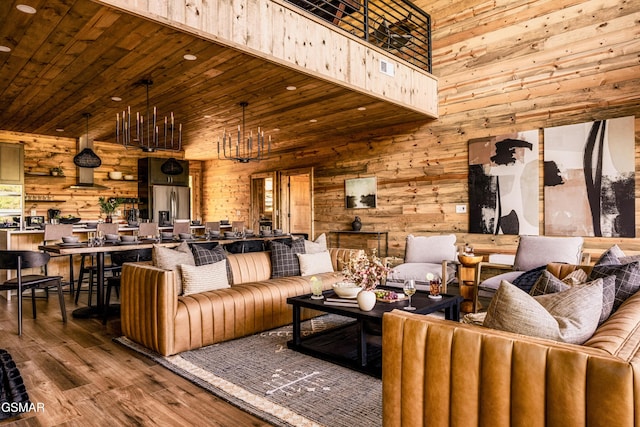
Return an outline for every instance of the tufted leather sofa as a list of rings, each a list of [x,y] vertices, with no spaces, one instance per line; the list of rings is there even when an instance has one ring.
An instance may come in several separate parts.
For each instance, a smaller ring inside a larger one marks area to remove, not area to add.
[[[493,330],[478,326],[396,311],[383,315],[383,418],[385,426],[562,426],[640,426],[640,291],[625,301],[596,331],[594,335],[582,346],[562,343]]]
[[[252,252],[240,254],[228,254],[228,260],[233,276],[233,285],[229,288],[185,296],[176,295],[175,273],[142,263],[128,263],[123,265],[121,279],[121,325],[123,334],[134,341],[163,355],[170,355],[275,328],[292,322],[292,309],[286,302],[286,298],[311,292],[309,278],[300,276],[271,279],[271,261],[269,252]],[[342,264],[357,250],[343,249],[329,249],[335,273],[325,273],[315,275],[322,278],[324,289],[330,289],[332,284],[342,279]],[[310,318],[320,313],[303,309],[303,318]]]

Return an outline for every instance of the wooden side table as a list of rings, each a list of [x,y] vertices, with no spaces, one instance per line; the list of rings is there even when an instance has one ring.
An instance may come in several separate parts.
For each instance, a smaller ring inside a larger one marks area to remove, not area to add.
[[[483,260],[483,256],[479,255],[458,255],[458,259],[460,263],[458,270],[458,277],[460,294],[464,299],[461,305],[461,311],[465,313],[475,313],[481,308],[478,299],[478,293],[476,277],[477,271],[477,265]]]

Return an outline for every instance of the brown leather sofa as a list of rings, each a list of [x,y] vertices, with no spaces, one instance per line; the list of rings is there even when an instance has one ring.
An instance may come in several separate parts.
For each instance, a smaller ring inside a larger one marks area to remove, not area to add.
[[[229,288],[195,294],[187,296],[177,296],[174,272],[157,268],[143,263],[123,264],[121,283],[121,325],[123,334],[132,340],[163,355],[170,355],[275,328],[292,323],[292,309],[286,302],[286,298],[311,292],[309,277],[288,277],[271,279],[271,261],[269,252],[252,252],[240,254],[228,254],[228,260],[233,276],[233,285]],[[357,250],[343,249],[329,249],[335,273],[325,273],[315,275],[322,278],[324,289],[331,289],[332,284],[342,280],[342,264]],[[304,309],[301,316],[310,318],[320,313]]]
[[[383,319],[383,420],[385,426],[587,426],[640,426],[640,292],[627,299],[596,331],[584,345],[567,344],[488,329],[480,326],[465,324],[397,311],[386,314]]]

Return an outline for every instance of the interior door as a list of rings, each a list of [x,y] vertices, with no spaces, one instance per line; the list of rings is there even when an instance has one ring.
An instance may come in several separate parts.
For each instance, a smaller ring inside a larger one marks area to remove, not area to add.
[[[313,235],[313,169],[303,169],[299,170],[285,171],[281,172],[281,210],[282,228],[284,232],[293,233],[307,233],[311,239]]]

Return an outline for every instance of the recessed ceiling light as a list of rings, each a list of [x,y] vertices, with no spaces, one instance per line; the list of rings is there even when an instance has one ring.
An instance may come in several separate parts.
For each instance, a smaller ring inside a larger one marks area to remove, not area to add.
[[[276,132],[280,131],[280,128],[274,128],[273,131]]]
[[[122,101],[122,98],[117,96],[113,96],[112,95],[111,100],[115,102],[119,102]]]
[[[316,123],[317,121],[317,119],[313,119],[309,120],[311,123]]]
[[[182,56],[184,59],[189,61],[193,61],[197,59],[197,56],[190,54],[186,54]]]
[[[363,107],[358,107],[357,110],[360,111],[365,111],[366,109],[366,107],[362,106]]]
[[[34,14],[36,13],[36,9],[30,6],[23,4],[18,4],[16,7],[18,10],[24,13],[30,14]]]
[[[203,117],[206,119],[208,119],[212,117],[211,115],[204,115]]]
[[[0,46],[0,52],[10,52],[11,50],[11,48],[7,46],[1,45]]]
[[[58,128],[57,127],[56,132],[64,132],[64,129],[62,128]]]
[[[288,86],[285,88],[290,91],[293,91],[297,89],[297,87],[292,85]]]

